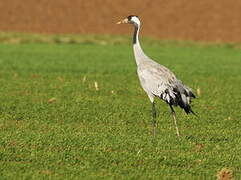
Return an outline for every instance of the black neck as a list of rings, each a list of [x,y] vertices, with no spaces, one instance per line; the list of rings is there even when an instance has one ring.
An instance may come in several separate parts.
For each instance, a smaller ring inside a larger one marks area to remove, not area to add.
[[[136,44],[137,42],[137,37],[138,39],[137,35],[138,37],[137,31],[138,33],[138,26],[135,25],[134,27],[135,29],[134,28],[133,40],[133,44]]]

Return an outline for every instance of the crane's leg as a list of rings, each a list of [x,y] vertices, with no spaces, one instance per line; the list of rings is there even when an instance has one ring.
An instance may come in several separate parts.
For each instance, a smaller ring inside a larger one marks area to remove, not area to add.
[[[180,135],[178,125],[177,126],[176,114],[172,106],[170,105],[169,105],[171,109],[171,112],[173,117],[176,130],[176,133],[179,138]]]
[[[156,115],[157,117],[156,112],[155,104],[156,103],[152,102],[152,115],[153,129],[153,135],[155,138],[156,134],[156,129],[157,125],[156,120]]]

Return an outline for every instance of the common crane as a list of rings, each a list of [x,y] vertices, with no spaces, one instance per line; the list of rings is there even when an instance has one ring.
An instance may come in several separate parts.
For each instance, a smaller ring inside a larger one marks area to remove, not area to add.
[[[154,97],[157,97],[163,100],[169,105],[174,121],[177,136],[180,136],[179,130],[176,117],[176,114],[172,106],[180,106],[187,114],[191,113],[195,114],[191,108],[191,101],[195,96],[190,88],[185,85],[179,80],[176,77],[169,69],[164,66],[159,64],[148,57],[143,51],[140,45],[139,39],[139,35],[141,23],[139,17],[134,15],[131,15],[123,20],[118,22],[117,24],[126,24],[126,23],[134,25],[133,43],[134,55],[136,61],[137,67],[137,73],[142,87],[147,94],[152,104],[153,134],[155,137],[156,133],[156,129],[157,125],[156,120],[156,110],[155,106]]]

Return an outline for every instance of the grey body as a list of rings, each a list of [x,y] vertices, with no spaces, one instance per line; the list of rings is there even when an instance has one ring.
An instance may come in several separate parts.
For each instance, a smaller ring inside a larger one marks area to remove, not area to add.
[[[164,66],[159,64],[151,59],[147,56],[145,54],[141,48],[138,38],[137,41],[134,45],[133,43],[134,54],[137,65],[137,73],[142,87],[147,94],[149,98],[152,103],[154,102],[154,97],[159,97],[170,105],[179,106],[184,109],[186,113],[192,112],[190,105],[191,99],[195,97],[190,88],[184,85],[181,81],[177,79],[174,73]],[[139,29],[137,34],[138,36]]]

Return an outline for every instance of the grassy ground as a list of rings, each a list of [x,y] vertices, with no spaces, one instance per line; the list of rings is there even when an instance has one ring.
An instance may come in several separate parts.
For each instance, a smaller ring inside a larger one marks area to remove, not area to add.
[[[142,43],[147,54],[173,70],[180,79],[195,90],[199,89],[199,96],[193,103],[193,110],[199,114],[200,120],[194,116],[187,116],[180,110],[176,109],[182,135],[180,139],[176,138],[172,119],[165,103],[158,101],[158,133],[154,142],[151,132],[151,106],[147,97],[140,87],[136,74],[136,67],[130,45],[58,44],[24,44],[20,45],[8,44],[0,44],[0,179],[117,179],[215,179],[218,171],[225,167],[231,169],[235,177],[241,178],[241,115],[240,111],[241,105],[240,83],[241,79],[241,50],[230,46],[216,46],[180,45],[170,44],[150,45]]]

